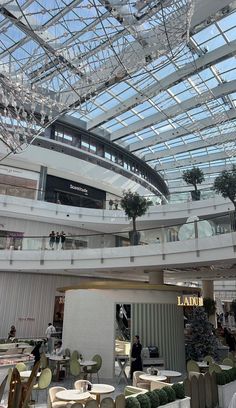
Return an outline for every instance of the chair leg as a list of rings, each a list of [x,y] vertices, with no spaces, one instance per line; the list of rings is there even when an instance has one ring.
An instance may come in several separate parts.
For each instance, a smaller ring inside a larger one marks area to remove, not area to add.
[[[97,374],[98,384],[100,382],[99,377],[98,371]]]

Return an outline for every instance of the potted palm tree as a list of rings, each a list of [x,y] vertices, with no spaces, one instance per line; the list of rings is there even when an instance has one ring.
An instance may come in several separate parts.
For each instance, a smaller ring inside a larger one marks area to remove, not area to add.
[[[234,211],[232,219],[232,224],[234,231],[236,228],[236,219],[235,215],[236,209],[236,167],[234,164],[231,171],[223,170],[219,176],[215,178],[213,188],[216,192],[221,194],[224,198],[228,198],[230,199],[234,206]]]
[[[125,212],[129,219],[132,219],[133,226],[133,230],[131,231],[130,232],[130,239],[131,245],[138,245],[139,243],[140,237],[140,233],[137,231],[136,226],[136,221],[137,217],[140,217],[144,215],[148,209],[148,208],[151,204],[152,203],[145,198],[141,196],[136,192],[134,193],[130,191],[128,191],[123,193],[123,196],[120,202],[121,207]]]
[[[185,182],[194,186],[194,191],[191,191],[192,200],[195,201],[200,200],[200,198],[201,192],[197,189],[197,185],[202,183],[204,180],[205,179],[203,171],[199,168],[198,167],[194,167],[191,169],[187,170],[183,172],[183,176],[182,177]]]

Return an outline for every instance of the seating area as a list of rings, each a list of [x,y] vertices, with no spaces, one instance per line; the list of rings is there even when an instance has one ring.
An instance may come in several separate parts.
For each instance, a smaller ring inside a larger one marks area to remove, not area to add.
[[[26,406],[32,408],[105,408],[125,408],[127,404],[126,399],[130,394],[134,397],[147,392],[158,390],[164,387],[171,387],[166,376],[162,375],[163,382],[158,381],[162,373],[154,378],[149,372],[139,371],[134,372],[132,385],[122,384],[118,384],[116,379],[112,381],[103,380],[100,382],[99,372],[102,366],[102,359],[99,354],[95,355],[89,360],[81,360],[81,354],[76,350],[70,351],[68,348],[64,356],[49,355],[42,352],[40,361],[31,368],[22,362],[9,369],[7,380],[1,386],[1,395],[2,403],[1,407],[7,407],[9,402],[9,395],[14,394],[15,390],[13,385],[17,379],[21,387],[30,391],[26,393],[27,397],[23,402],[27,404]],[[143,380],[141,376],[147,376],[149,380]],[[13,408],[18,408],[17,403]]]

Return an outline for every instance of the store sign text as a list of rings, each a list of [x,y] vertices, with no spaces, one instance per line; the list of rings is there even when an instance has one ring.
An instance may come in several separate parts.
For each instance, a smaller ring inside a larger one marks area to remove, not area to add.
[[[177,296],[177,305],[180,306],[203,306],[203,299],[202,297],[190,296]]]

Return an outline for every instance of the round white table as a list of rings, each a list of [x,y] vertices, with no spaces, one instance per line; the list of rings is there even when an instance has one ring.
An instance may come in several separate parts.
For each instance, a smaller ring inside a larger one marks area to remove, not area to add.
[[[206,364],[208,363],[203,361],[201,362],[197,362],[197,364],[199,367],[200,368],[209,369],[209,364]],[[219,367],[224,371],[230,370],[232,367],[228,365],[225,365],[219,364]]]
[[[22,371],[18,374],[20,374],[20,377],[25,378],[29,378],[32,372],[31,370],[25,370],[27,371]],[[40,375],[39,371],[37,374],[37,377],[41,376]]]
[[[222,364],[219,365],[220,367],[223,371],[230,370],[232,367],[228,365],[220,365]]]
[[[91,396],[89,392],[81,392],[77,390],[73,389],[74,390],[66,390],[60,391],[57,393],[56,394],[56,398],[60,399],[58,400],[73,401],[83,401],[89,399]]]
[[[50,361],[54,361],[56,364],[56,374],[55,376],[57,381],[61,380],[60,379],[60,366],[70,359],[70,357],[66,356],[65,357],[61,356],[53,355],[46,355],[47,357]]]
[[[142,374],[138,377],[141,379],[145,381],[165,381],[167,380],[167,376],[163,375],[152,375],[146,374]]]
[[[97,364],[97,362],[93,360],[83,360],[85,361],[80,361],[80,365],[84,367],[91,367]]]
[[[90,394],[94,394],[96,395],[96,399],[98,403],[100,403],[100,399],[102,394],[109,394],[115,391],[115,387],[110,385],[104,384],[92,384],[92,388],[90,392]]]
[[[162,375],[167,377],[167,381],[170,382],[171,378],[179,377],[183,374],[182,373],[177,371],[171,370],[160,370],[158,374],[158,375]]]

